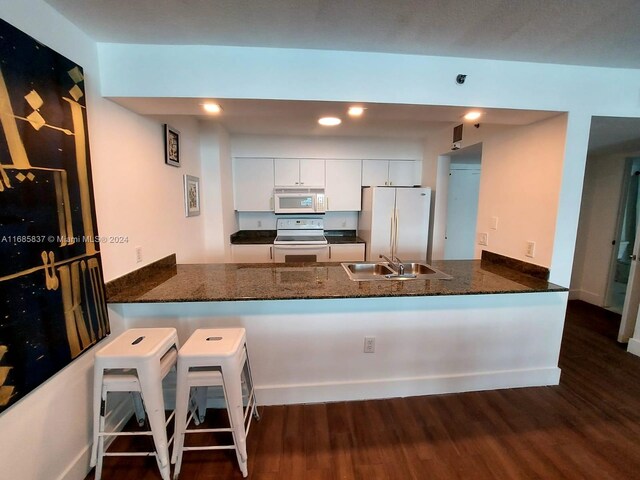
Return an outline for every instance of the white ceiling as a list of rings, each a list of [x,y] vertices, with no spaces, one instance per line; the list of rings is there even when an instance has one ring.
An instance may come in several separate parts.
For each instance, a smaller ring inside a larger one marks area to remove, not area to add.
[[[465,122],[462,117],[470,108],[458,107],[393,104],[357,104],[367,108],[361,118],[350,118],[346,112],[351,103],[339,102],[264,100],[226,99],[218,101],[224,110],[220,115],[205,115],[202,107],[203,99],[193,98],[110,98],[131,110],[144,115],[187,115],[203,120],[214,120],[221,123],[231,134],[254,134],[370,137],[423,138],[430,132]],[[507,125],[526,125],[558,114],[558,112],[499,109],[480,109],[483,114],[479,120],[468,123]],[[344,120],[341,125],[334,127],[321,127],[316,121],[323,116],[336,116]]]
[[[385,52],[600,66],[640,68],[640,0],[349,0],[162,0],[45,0],[96,41],[124,43],[224,45]],[[296,102],[226,99],[223,104],[225,111],[220,120],[231,133],[352,136],[375,136],[423,138],[429,131],[460,123],[464,108],[405,105],[369,105],[364,119],[354,120],[345,116],[346,104],[335,102]],[[589,152],[640,147],[640,119],[598,117],[593,120],[589,144]],[[113,99],[131,110],[150,115],[191,115],[203,118],[199,99]],[[479,123],[523,125],[552,116],[555,112],[531,112],[488,109]],[[320,115],[343,116],[344,123],[338,128],[321,128],[315,122]]]
[[[640,68],[640,0],[389,0],[162,0],[45,0],[97,41],[123,43],[224,45],[384,52],[602,66]]]
[[[600,117],[592,117],[588,151],[593,154],[606,153],[616,153],[640,151],[640,118]]]

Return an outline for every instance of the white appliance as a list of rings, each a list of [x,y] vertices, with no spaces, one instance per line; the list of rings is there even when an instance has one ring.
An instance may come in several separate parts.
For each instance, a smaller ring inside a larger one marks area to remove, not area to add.
[[[366,243],[367,248],[366,261],[378,261],[381,254],[391,258],[395,255],[404,261],[418,260],[426,262],[427,256],[431,194],[431,188],[373,187],[365,187],[362,191],[362,210],[359,215],[358,228],[358,234]]]
[[[274,257],[274,261],[278,263],[321,262],[327,262],[329,259],[329,249],[328,242],[324,234],[324,221],[320,218],[279,218],[277,221],[277,235],[273,245]]]
[[[280,188],[274,190],[274,210],[276,214],[308,214],[325,213],[325,194],[324,189],[300,188]]]

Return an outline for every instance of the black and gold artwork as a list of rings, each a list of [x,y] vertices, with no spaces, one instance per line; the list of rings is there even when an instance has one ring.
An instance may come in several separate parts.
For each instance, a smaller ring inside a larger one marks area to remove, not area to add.
[[[90,167],[83,71],[81,67],[0,19],[0,397],[1,413],[44,382],[109,333]]]

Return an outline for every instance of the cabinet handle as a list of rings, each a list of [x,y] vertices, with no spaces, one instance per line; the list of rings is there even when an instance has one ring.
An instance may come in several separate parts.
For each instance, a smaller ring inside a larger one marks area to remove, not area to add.
[[[304,182],[300,182],[300,185],[304,185]]]
[[[389,181],[389,185],[392,186],[393,184],[393,182],[391,181]]]
[[[328,211],[329,211],[329,197],[325,196],[325,210]]]
[[[270,210],[274,210],[275,209],[274,206],[274,197],[272,197],[274,196],[270,197]]]
[[[270,250],[270,259],[273,260],[273,248],[271,245]]]
[[[332,257],[331,245],[330,247],[329,245],[329,259],[333,258]]]

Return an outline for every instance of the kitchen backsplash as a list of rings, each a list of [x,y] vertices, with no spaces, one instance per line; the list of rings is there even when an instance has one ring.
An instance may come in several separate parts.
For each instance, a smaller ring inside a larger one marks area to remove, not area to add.
[[[270,212],[238,212],[238,222],[239,230],[276,230],[276,219],[280,217]],[[358,212],[329,212],[322,216],[324,220],[324,226],[325,230],[356,230],[358,221]]]

